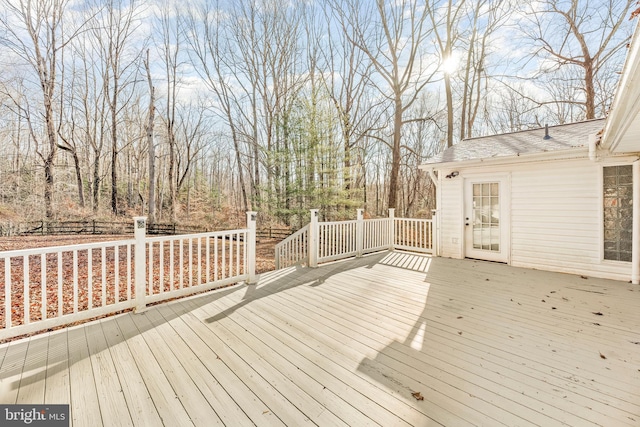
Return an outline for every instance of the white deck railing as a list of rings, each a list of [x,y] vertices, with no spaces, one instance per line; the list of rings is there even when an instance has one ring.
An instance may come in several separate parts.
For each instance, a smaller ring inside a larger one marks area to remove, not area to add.
[[[317,262],[327,262],[343,258],[354,256],[358,253],[357,240],[357,231],[358,220],[352,220],[350,221],[326,222],[317,223]]]
[[[308,260],[309,234],[309,226],[308,224],[275,246],[275,266],[276,270],[309,261]]]
[[[189,235],[147,238],[145,234],[145,218],[135,217],[135,239],[55,247],[0,252],[0,282],[5,284],[0,296],[0,340],[72,323],[133,308],[140,312],[149,304],[242,281],[255,282],[255,212],[249,212],[247,216],[247,229],[242,229]]]
[[[389,217],[377,219],[363,219],[363,209],[358,209],[357,220],[329,222],[318,222],[318,210],[314,208],[311,212],[311,222],[293,235],[276,245],[276,269],[287,267],[296,264],[305,263],[310,266],[315,266],[319,263],[357,256],[376,251],[399,249],[427,253],[433,253],[434,246],[433,235],[433,220],[426,219],[395,218],[393,209],[389,209]]]

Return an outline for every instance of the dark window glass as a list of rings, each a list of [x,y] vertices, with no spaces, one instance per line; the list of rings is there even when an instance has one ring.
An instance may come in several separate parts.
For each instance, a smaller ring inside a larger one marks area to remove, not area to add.
[[[604,233],[604,260],[631,261],[632,209],[632,165],[603,167]]]

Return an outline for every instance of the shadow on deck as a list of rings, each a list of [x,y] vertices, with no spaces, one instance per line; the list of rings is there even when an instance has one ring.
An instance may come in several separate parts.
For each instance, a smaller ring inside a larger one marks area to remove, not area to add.
[[[295,267],[263,274],[258,285],[241,285],[152,307],[144,315],[125,314],[0,346],[0,403],[71,403],[73,425],[140,425],[144,424],[203,425],[479,425],[639,425],[640,413],[640,289],[626,283],[515,268],[493,263],[437,258],[400,252],[389,252],[321,266],[316,269]]]

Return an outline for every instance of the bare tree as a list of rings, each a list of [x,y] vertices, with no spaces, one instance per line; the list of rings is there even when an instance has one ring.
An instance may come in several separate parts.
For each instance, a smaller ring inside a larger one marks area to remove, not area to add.
[[[466,57],[462,63],[461,82],[462,88],[460,112],[460,139],[469,138],[473,136],[474,125],[478,116],[482,102],[487,100],[490,75],[488,70],[490,66],[489,59],[491,41],[496,31],[501,28],[504,23],[509,17],[513,5],[511,1],[491,2],[487,0],[474,0],[469,2],[470,11],[463,49],[466,49]]]
[[[376,1],[373,7],[355,0],[329,0],[330,5],[348,40],[365,54],[374,67],[382,81],[376,84],[380,92],[391,103],[392,117],[391,168],[389,180],[388,207],[393,208],[397,206],[398,197],[399,175],[401,164],[401,149],[402,127],[406,121],[404,114],[411,106],[425,87],[431,80],[436,70],[423,54],[432,33],[432,27],[428,23],[428,10],[421,1],[413,0],[399,0],[394,2]]]
[[[454,0],[447,0],[446,4],[443,8],[439,1],[426,7],[433,27],[440,57],[441,64],[450,64],[453,59],[453,48],[458,38],[459,33],[458,30],[459,21],[464,14],[465,0],[457,1],[454,5]],[[454,111],[451,76],[454,71],[445,66],[443,73],[446,100],[447,118],[447,147],[453,146],[454,122]]]
[[[0,17],[0,24],[4,29],[0,42],[20,59],[36,76],[40,93],[40,104],[35,111],[27,111],[25,106],[21,106],[29,121],[31,136],[37,144],[36,152],[43,164],[44,176],[44,190],[43,195],[46,219],[53,219],[55,215],[53,204],[54,180],[54,167],[59,146],[57,124],[59,111],[56,111],[56,102],[60,94],[60,79],[62,51],[78,32],[64,29],[63,18],[69,2],[65,0],[42,0],[34,1],[24,0],[14,1],[4,0],[0,3],[7,13]],[[35,115],[43,117],[42,129],[41,133],[34,118]]]
[[[193,15],[191,15],[189,24],[191,36],[189,40],[194,58],[199,62],[198,72],[219,103],[222,117],[226,122],[230,132],[234,148],[238,171],[239,184],[242,197],[242,203],[244,210],[248,210],[249,204],[246,190],[245,179],[241,158],[242,154],[240,141],[241,133],[235,113],[240,110],[237,97],[239,94],[235,93],[230,83],[231,75],[241,80],[234,69],[243,68],[240,63],[231,65],[230,61],[239,60],[234,51],[229,45],[230,34],[223,35],[225,27],[231,34],[240,29],[235,30],[213,9],[209,5],[205,5]],[[253,109],[257,108],[254,100]],[[242,37],[251,36],[249,34]]]
[[[146,135],[148,147],[149,190],[148,203],[148,219],[150,224],[155,223],[156,219],[155,209],[156,205],[155,188],[155,181],[156,177],[155,172],[155,150],[154,131],[155,109],[155,89],[153,85],[149,62],[149,50],[147,50],[144,64],[147,76],[147,80],[149,88],[149,98],[148,117],[146,129]]]
[[[583,111],[585,119],[592,119],[605,114],[613,94],[597,105],[595,101],[603,95],[597,93],[598,79],[605,76],[603,72],[608,61],[615,60],[629,40],[629,31],[624,29],[623,23],[628,20],[628,14],[635,0],[609,0],[607,8],[588,0],[546,0],[541,2],[530,3],[528,11],[531,25],[525,28],[526,36],[536,48],[534,55],[542,60],[540,75],[548,78],[547,84],[554,84],[567,87],[572,90],[574,80],[582,93],[580,100],[573,97],[557,97],[552,101],[578,107]],[[558,74],[565,67],[571,71]]]
[[[354,29],[348,27],[341,31],[330,31],[332,24],[332,14],[325,14],[324,27],[311,27],[311,31],[320,33],[327,32],[329,36],[324,44],[320,44],[319,49],[322,63],[318,65],[318,73],[324,86],[324,90],[329,96],[340,126],[343,149],[343,185],[348,199],[352,197],[357,181],[357,170],[362,170],[362,165],[356,168],[358,158],[361,162],[363,157],[356,152],[357,148],[369,140],[366,135],[374,131],[380,124],[379,119],[385,104],[375,98],[374,88],[370,80],[373,64],[362,49],[350,42],[345,31]],[[313,40],[323,40],[320,34],[311,34],[307,37]],[[323,72],[330,69],[333,72]]]
[[[137,4],[134,0],[130,2],[123,0],[108,0],[97,15],[98,22],[93,32],[99,45],[100,60],[104,61],[102,80],[104,96],[108,107],[109,127],[109,137],[111,144],[111,209],[114,215],[118,215],[118,154],[127,141],[122,146],[119,142],[119,128],[123,106],[130,102],[133,92],[130,87],[135,83],[136,64],[138,63],[140,51],[136,50],[130,50],[130,45],[133,41],[133,37],[139,24],[137,20]]]

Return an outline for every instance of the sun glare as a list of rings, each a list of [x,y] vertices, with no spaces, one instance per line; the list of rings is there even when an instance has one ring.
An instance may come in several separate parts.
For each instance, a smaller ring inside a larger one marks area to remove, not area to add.
[[[440,65],[440,70],[445,73],[448,74],[452,74],[458,70],[459,64],[459,60],[456,55],[452,55],[442,61]]]

